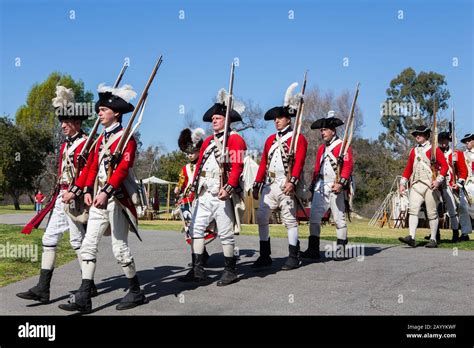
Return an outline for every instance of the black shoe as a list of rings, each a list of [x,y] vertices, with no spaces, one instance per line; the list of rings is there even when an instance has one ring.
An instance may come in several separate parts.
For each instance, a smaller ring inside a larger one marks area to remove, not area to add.
[[[295,269],[301,266],[300,254],[299,241],[298,241],[296,246],[290,245],[289,246],[289,255],[286,261],[286,263],[282,266],[282,270],[286,270],[284,271]]]
[[[53,272],[53,269],[49,270],[45,269],[41,269],[40,273],[40,277],[37,285],[27,291],[28,292],[17,293],[16,296],[23,299],[30,300],[38,301],[42,303],[49,303],[50,297],[50,285]]]
[[[198,282],[203,281],[207,279],[206,273],[203,266],[203,254],[192,254],[193,260],[193,264],[194,264],[192,268],[185,276],[178,278],[179,281],[184,282]]]
[[[91,297],[95,297],[98,296],[98,290],[94,282],[94,280],[92,280],[90,291],[91,293]],[[80,290],[78,289],[77,290],[73,290],[69,292],[72,294],[74,294],[78,292]]]
[[[144,291],[140,287],[137,275],[133,276],[135,277],[129,279],[129,291],[127,294],[120,302],[116,307],[116,310],[128,310],[148,302],[148,300],[145,296]]]
[[[303,258],[316,259],[320,259],[320,250],[319,252],[320,244],[320,237],[318,236],[309,236],[308,241],[308,249],[299,255]]]
[[[434,240],[430,239],[430,241],[424,246],[427,248],[437,248],[438,246],[437,247],[437,242]]]
[[[398,240],[403,243],[407,244],[412,247],[416,247],[416,244],[414,239],[409,235],[405,237],[399,237]]]
[[[261,269],[266,267],[270,267],[272,264],[271,252],[271,248],[270,239],[267,241],[260,241],[260,255],[257,260],[253,263],[251,267],[255,269]]]
[[[238,278],[236,270],[236,257],[225,257],[225,265],[224,270],[221,277],[217,283],[217,286],[224,286],[229,285],[237,281]]]
[[[459,230],[455,229],[453,229],[453,234],[451,242],[454,243],[460,242],[459,241]]]
[[[469,241],[470,239],[468,234],[462,234],[459,239],[459,241]]]
[[[343,240],[341,239],[337,239],[336,246],[335,256],[333,258],[334,261],[343,261],[348,259],[345,254],[345,246],[348,242],[348,240],[347,239]]]
[[[61,304],[57,307],[66,311],[78,311],[85,314],[92,312],[91,289],[92,280],[87,279],[83,279],[81,285],[79,289],[75,294],[71,295],[69,300],[67,304]]]
[[[429,234],[425,236],[424,239],[429,241],[431,238],[431,234]]]

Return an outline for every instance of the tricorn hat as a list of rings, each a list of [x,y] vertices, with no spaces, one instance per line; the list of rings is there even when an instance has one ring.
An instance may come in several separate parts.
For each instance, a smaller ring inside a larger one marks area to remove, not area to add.
[[[97,114],[100,106],[106,107],[111,109],[115,112],[122,114],[122,115],[134,111],[134,106],[129,102],[136,97],[137,93],[133,90],[132,86],[126,84],[121,87],[115,88],[107,86],[103,83],[98,86],[99,99],[94,107]]]
[[[321,118],[317,120],[311,125],[311,129],[321,129],[323,128],[334,129],[339,126],[343,125],[345,123],[340,119],[336,117],[335,116],[335,111],[331,110],[328,113],[326,118]]]
[[[474,133],[470,133],[466,134],[460,141],[463,143],[466,143],[472,140],[474,140]]]
[[[218,92],[215,104],[210,108],[206,112],[203,117],[203,122],[212,122],[213,115],[219,115],[226,116],[227,106],[226,107],[228,92],[222,87]],[[235,122],[242,121],[241,113],[243,113],[245,109],[245,105],[239,101],[233,100],[233,108],[230,113],[230,123]]]
[[[87,107],[87,103],[76,103],[74,93],[72,88],[67,88],[63,86],[58,85],[56,88],[56,97],[52,99],[52,104],[55,109],[55,112],[58,117],[59,121],[68,120],[86,120],[93,112]]]
[[[442,141],[443,140],[447,140],[451,142],[452,140],[451,134],[452,133],[444,131],[446,132],[440,132],[438,135],[438,142]]]
[[[414,136],[419,135],[424,135],[428,137],[430,136],[431,130],[431,129],[423,125],[419,126],[418,126],[410,133]]]
[[[290,118],[296,116],[299,103],[301,97],[301,93],[293,94],[294,89],[298,86],[298,82],[293,82],[287,89],[285,94],[283,106],[277,106],[270,109],[266,112],[264,116],[264,120],[273,120],[278,117],[286,117]]]
[[[188,154],[191,154],[197,151],[199,151],[202,145],[205,133],[202,128],[197,128],[193,130],[187,128],[182,130],[178,139],[178,143],[180,150]]]

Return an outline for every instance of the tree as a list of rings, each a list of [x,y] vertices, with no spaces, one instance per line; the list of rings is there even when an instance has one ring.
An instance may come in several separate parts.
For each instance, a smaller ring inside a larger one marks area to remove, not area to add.
[[[84,84],[81,80],[75,81],[70,75],[57,72],[52,72],[44,82],[34,84],[27,96],[26,104],[20,106],[16,113],[16,124],[23,129],[36,129],[50,136],[53,140],[54,147],[57,148],[64,138],[52,104],[52,100],[55,96],[56,86],[60,85],[73,89],[76,103],[93,103],[93,93],[89,91],[84,91]],[[85,128],[91,127],[92,120],[84,124]]]
[[[0,145],[2,149],[2,154],[0,158],[0,189],[2,193],[11,195],[16,210],[20,210],[19,199],[20,195],[32,191],[35,187],[35,178],[40,174],[43,169],[43,163],[48,152],[52,150],[51,138],[43,132],[35,129],[28,129],[24,130],[19,127],[14,125],[11,120],[3,116],[0,120]]]
[[[406,68],[395,78],[390,82],[390,86],[386,91],[387,97],[381,108],[381,123],[388,130],[380,135],[379,139],[398,156],[405,156],[414,143],[414,141],[408,132],[417,126],[423,124],[430,126],[433,113],[435,99],[438,112],[447,109],[447,100],[451,97],[448,89],[444,87],[446,83],[444,75],[433,72],[420,72],[418,75],[413,68]],[[444,120],[439,123],[441,130],[448,123]]]

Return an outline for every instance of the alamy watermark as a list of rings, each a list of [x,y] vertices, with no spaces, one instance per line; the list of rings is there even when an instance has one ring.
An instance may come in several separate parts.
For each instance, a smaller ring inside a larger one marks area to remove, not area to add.
[[[8,242],[5,244],[0,244],[0,258],[18,258],[30,259],[31,262],[35,262],[38,261],[38,246],[31,244],[11,244]]]
[[[347,244],[343,249],[342,245],[338,245],[334,241],[332,244],[328,244],[324,246],[325,252],[325,258],[333,258],[337,257],[350,259],[351,258],[355,258],[359,261],[364,261],[365,257],[365,246],[362,244]]]

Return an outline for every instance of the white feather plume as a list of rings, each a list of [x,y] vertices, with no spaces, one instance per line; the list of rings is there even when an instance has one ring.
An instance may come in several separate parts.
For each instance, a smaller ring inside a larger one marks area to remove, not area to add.
[[[330,118],[335,117],[335,112],[334,110],[330,110],[330,112],[329,110],[326,118]]]
[[[233,102],[233,109],[240,114],[242,114],[245,110],[245,106],[242,102],[235,100]]]
[[[294,81],[287,89],[284,100],[284,106],[289,107],[293,109],[297,109],[299,104],[300,99],[302,95],[299,93],[293,94],[293,92],[298,85],[298,83]]]
[[[216,102],[220,104],[226,104],[227,99],[228,95],[227,91],[223,88],[221,88],[218,92],[216,99]]]
[[[227,105],[228,92],[223,88],[221,88],[218,92],[216,99],[216,102],[222,104]],[[233,100],[233,110],[234,110],[240,114],[242,114],[245,110],[245,105],[241,102],[234,99]]]
[[[69,103],[73,103],[75,102],[74,93],[71,87],[70,89],[69,89],[63,86],[58,85],[57,87],[56,85],[56,97],[52,99],[52,104],[55,108],[67,106]]]
[[[197,128],[192,131],[191,138],[194,145],[196,145],[199,141],[203,139],[205,135],[205,131],[201,128]]]
[[[119,97],[129,103],[129,102],[137,96],[137,93],[134,91],[132,86],[127,84],[117,88],[114,88],[110,86],[106,86],[105,83],[101,83],[98,87],[97,91],[100,93],[109,92],[110,92],[114,95]]]

